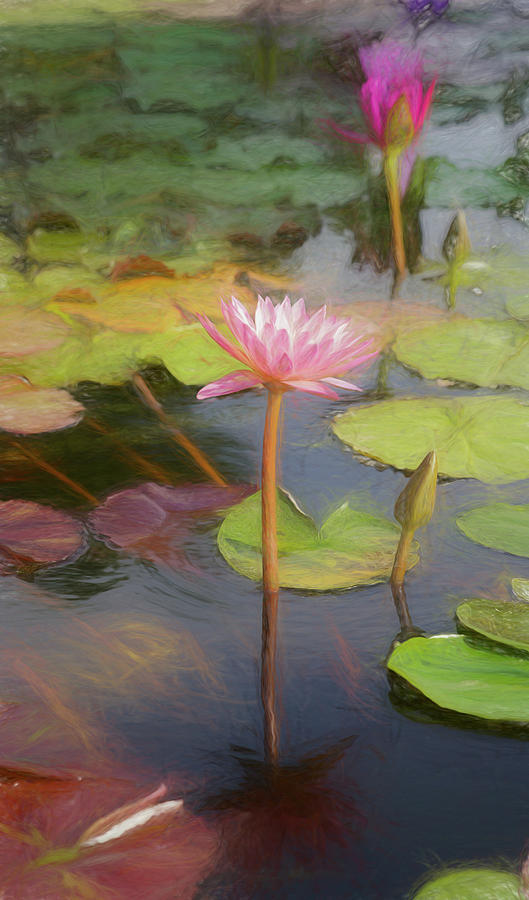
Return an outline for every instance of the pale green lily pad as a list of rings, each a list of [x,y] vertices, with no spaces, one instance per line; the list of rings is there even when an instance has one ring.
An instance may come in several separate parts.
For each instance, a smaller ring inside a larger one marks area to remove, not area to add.
[[[280,584],[284,587],[321,591],[335,590],[376,583],[389,578],[400,534],[399,527],[387,519],[354,508],[347,500],[329,516],[319,531],[312,519],[306,516],[284,492],[278,492],[278,535]],[[226,561],[239,573],[258,582],[262,576],[261,547],[261,493],[257,492],[232,509],[222,523],[218,536],[218,546]],[[418,545],[414,542],[409,559],[410,568],[418,562]]]
[[[89,235],[74,231],[51,231],[39,229],[29,236],[27,243],[27,254],[41,264],[62,263],[83,264],[90,267],[94,267],[102,261],[99,252],[105,242],[101,236],[93,234]]]
[[[57,294],[70,295],[71,299],[75,299],[76,291],[82,291],[96,298],[99,292],[105,285],[105,280],[96,274],[80,266],[53,265],[44,268],[35,275],[32,284],[34,288],[43,300],[52,300]]]
[[[494,641],[529,652],[529,605],[510,601],[498,601],[479,598],[466,600],[457,606],[456,615],[462,625]]]
[[[529,722],[529,660],[513,654],[508,654],[502,649],[475,647],[462,635],[438,635],[431,637],[414,637],[396,646],[388,661],[388,669],[400,676],[440,707],[460,713],[491,720],[522,723]]]
[[[499,396],[463,396],[455,398],[410,398],[394,399],[367,405],[354,405],[334,420],[333,429],[339,438],[363,455],[404,470],[415,470],[428,451],[436,450],[439,463],[439,474],[455,478],[473,477],[488,483],[505,483],[529,477],[529,404],[511,397]]]
[[[484,546],[510,553],[518,556],[529,557],[529,505],[514,505],[506,503],[496,503],[484,506],[477,507],[459,515],[456,520],[457,526],[468,538]]]
[[[167,331],[162,335],[155,335],[144,340],[142,350],[144,362],[162,361],[171,374],[184,384],[201,386],[216,380],[229,373],[245,367],[213,341],[200,324],[178,327]]]
[[[116,385],[125,383],[139,366],[142,358],[142,335],[104,331],[92,336],[81,333],[73,335],[55,350],[42,353],[20,360],[12,360],[0,361],[0,373],[16,373],[24,376],[43,387],[71,387],[82,381],[91,381],[103,384]]]
[[[474,867],[444,872],[424,885],[414,896],[413,900],[520,900],[520,879],[514,874],[497,870]]]
[[[474,320],[461,317],[448,321],[400,332],[392,349],[400,361],[430,379],[439,378],[462,381],[482,386],[495,387],[502,385],[510,385],[529,388],[529,333],[526,327],[514,321]]]

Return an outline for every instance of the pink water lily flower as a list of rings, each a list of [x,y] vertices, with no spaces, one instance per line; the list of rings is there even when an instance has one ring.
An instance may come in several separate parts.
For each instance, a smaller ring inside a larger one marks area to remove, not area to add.
[[[197,394],[198,399],[210,398],[258,386],[279,387],[289,391],[294,389],[337,399],[334,387],[350,390],[361,390],[357,386],[336,377],[362,364],[378,354],[378,350],[372,350],[374,339],[358,333],[351,321],[328,315],[325,305],[312,314],[306,311],[304,300],[300,299],[292,305],[288,296],[276,307],[269,298],[259,297],[254,319],[236,298],[232,297],[231,301],[221,303],[224,318],[237,344],[224,337],[206,316],[199,316],[202,325],[219,346],[245,366],[203,387]]]
[[[332,129],[347,140],[356,143],[375,143],[385,152],[390,148],[395,139],[390,115],[403,98],[409,121],[410,130],[408,143],[415,139],[421,130],[431,107],[436,80],[434,78],[426,90],[423,85],[423,61],[418,51],[408,49],[393,42],[378,42],[359,50],[360,59],[366,78],[360,90],[359,98],[367,129],[367,134],[361,134],[343,127],[332,120],[326,122]]]

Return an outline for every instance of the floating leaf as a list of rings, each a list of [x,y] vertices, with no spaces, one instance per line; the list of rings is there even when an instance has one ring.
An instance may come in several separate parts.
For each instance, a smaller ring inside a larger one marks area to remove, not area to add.
[[[77,424],[83,416],[84,408],[65,391],[61,390],[35,387],[25,379],[17,375],[0,375],[0,429],[16,434],[23,435],[35,434],[63,429]]]
[[[333,428],[338,437],[360,453],[401,469],[414,470],[430,450],[435,449],[438,457],[439,474],[456,478],[471,477],[490,483],[505,483],[529,477],[529,456],[526,449],[529,443],[529,404],[510,397],[496,396],[470,397],[463,396],[455,398],[405,398],[383,401],[375,404],[351,406],[346,413],[335,418]]]
[[[173,282],[167,278],[151,277],[126,279],[100,291],[96,302],[56,298],[49,308],[73,316],[102,325],[120,332],[130,332],[149,333],[161,331],[183,322],[183,316],[177,306],[174,290],[169,289]]]
[[[152,900],[170,900],[177,893],[180,900],[190,900],[212,864],[217,845],[214,831],[200,819],[186,810],[180,799],[172,798],[167,785],[162,784],[148,793],[137,784],[138,774],[126,777],[119,771],[115,777],[82,777],[67,779],[13,780],[2,786],[0,853],[1,872],[0,883],[7,898],[15,884],[18,897],[67,897],[99,898],[111,896],[117,900],[139,900],[147,896]]]
[[[98,261],[101,262],[101,251],[104,241],[102,237],[96,234],[88,235],[72,230],[53,231],[39,228],[30,235],[27,242],[27,254],[41,264],[63,263],[82,264],[94,267]]]
[[[516,322],[461,318],[400,332],[394,345],[394,353],[401,362],[429,378],[440,378],[461,381],[483,386],[496,387],[502,385],[511,385],[529,388],[529,334],[526,327]]]
[[[8,360],[3,366],[0,360],[0,372],[16,372],[23,374],[43,387],[71,387],[83,381],[91,381],[106,384],[124,384],[136,370],[144,356],[142,349],[145,335],[106,330],[92,335],[84,333],[70,335],[58,349],[27,357],[20,361]]]
[[[414,896],[413,900],[520,900],[520,879],[514,874],[497,870],[474,867],[476,868],[457,869],[443,873],[425,884]]]
[[[485,546],[510,553],[519,556],[529,556],[529,505],[513,505],[506,503],[496,503],[485,506],[477,507],[459,515],[456,520],[458,528],[470,539]]]
[[[389,302],[363,301],[337,305],[332,310],[339,316],[349,315],[358,326],[368,331],[374,331],[378,346],[383,347],[393,342],[398,334],[416,328],[443,321],[447,319],[447,311],[424,303],[415,303],[408,300],[395,300]]]
[[[215,380],[233,371],[235,365],[239,368],[245,367],[235,362],[233,357],[220,348],[218,344],[210,338],[202,326],[197,324],[168,330],[162,335],[156,335],[144,341],[142,349],[143,362],[157,360],[163,363],[172,375],[184,384],[203,385]]]
[[[63,561],[78,553],[84,546],[84,533],[82,525],[66,512],[24,500],[10,500],[0,503],[0,573],[6,573],[12,569],[19,570],[27,566],[36,567]]]
[[[396,646],[388,660],[388,668],[408,682],[440,707],[481,718],[522,723],[529,722],[529,660],[515,655],[510,655],[501,649],[476,647],[461,635],[438,635],[431,637],[414,637]]]
[[[217,320],[220,315],[220,299],[229,299],[233,294],[251,310],[255,304],[256,298],[251,285],[251,273],[246,273],[239,267],[224,263],[220,263],[211,270],[192,276],[176,278],[174,282],[173,294],[179,307],[193,318],[197,314],[207,315]],[[266,276],[262,276],[266,281]]]
[[[323,591],[376,583],[389,578],[401,530],[387,519],[354,509],[348,500],[328,517],[319,531],[313,521],[301,511],[286,494],[278,492],[278,537],[280,586]],[[261,493],[257,492],[230,511],[222,523],[218,536],[218,546],[225,559],[239,573],[254,580],[260,580],[262,576],[261,545]],[[418,562],[417,544],[413,543],[409,559],[409,568]]]
[[[169,278],[173,278],[175,273],[173,269],[168,268],[162,261],[157,260],[145,255],[140,256],[119,261],[114,266],[112,270],[111,277],[112,281],[126,280],[140,276],[153,276]]]
[[[143,558],[175,568],[189,568],[185,553],[185,545],[194,522],[199,514],[207,515],[228,507],[244,498],[252,489],[246,485],[238,485],[223,487],[207,484],[182,485],[174,487],[148,482],[137,487],[123,490],[110,495],[100,507],[90,513],[89,520],[92,527],[111,548],[124,548]]]
[[[497,601],[485,599],[471,599],[459,604],[456,610],[457,618],[465,627],[497,642],[529,652],[529,605],[508,601]]]
[[[18,308],[5,310],[0,313],[0,357],[20,357],[55,348],[63,342],[68,334],[68,326],[58,317],[42,311],[32,311]]]

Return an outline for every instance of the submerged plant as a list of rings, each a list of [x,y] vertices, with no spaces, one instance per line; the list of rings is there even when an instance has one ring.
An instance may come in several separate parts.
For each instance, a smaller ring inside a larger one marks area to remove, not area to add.
[[[366,78],[360,90],[359,98],[367,129],[365,134],[352,131],[328,119],[327,124],[340,136],[353,143],[371,143],[379,147],[384,156],[384,169],[392,223],[393,251],[397,273],[402,276],[406,267],[401,208],[401,196],[406,190],[414,158],[412,145],[421,131],[431,106],[435,84],[434,78],[426,90],[423,84],[423,62],[419,53],[392,42],[380,42],[360,49],[359,56]]]

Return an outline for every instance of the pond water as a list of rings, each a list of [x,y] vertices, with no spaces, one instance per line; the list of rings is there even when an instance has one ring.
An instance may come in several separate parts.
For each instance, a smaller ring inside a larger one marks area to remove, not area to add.
[[[441,246],[456,207],[464,207],[474,252],[487,262],[498,252],[507,273],[493,282],[468,281],[458,292],[457,313],[508,320],[508,304],[528,295],[523,283],[529,168],[516,140],[529,129],[528,22],[512,4],[454,4],[448,14],[418,28],[400,4],[376,4],[280,18],[181,21],[169,16],[98,15],[66,24],[6,19],[0,56],[2,163],[0,174],[1,284],[6,307],[71,286],[94,292],[119,260],[145,254],[189,278],[216,265],[230,265],[241,285],[261,283],[278,299],[287,291],[315,306],[326,300],[373,315],[391,296],[388,232],[372,199],[379,183],[374,159],[369,173],[360,153],[326,134],[317,120],[354,121],[355,109],[347,72],[350,49],[383,33],[417,45],[439,82],[432,117],[418,148],[426,163],[422,194],[409,213],[426,263],[401,285],[396,307],[445,311]],[[145,556],[110,547],[87,531],[85,552],[62,564],[3,576],[0,649],[6,698],[34,705],[51,740],[41,742],[36,722],[7,727],[1,763],[12,767],[82,767],[100,751],[151,784],[174,779],[188,807],[221,834],[217,865],[197,889],[196,898],[331,898],[341,900],[404,900],[432,868],[472,861],[517,867],[529,835],[528,733],[444,713],[426,701],[405,699],[389,685],[384,661],[400,628],[388,583],[327,593],[281,590],[279,658],[280,755],[285,784],[281,802],[269,794],[263,774],[263,725],[259,694],[261,587],[231,570],[216,547],[219,516],[207,514],[189,530],[159,535]],[[24,499],[65,509],[84,521],[91,505],[35,462],[35,453],[97,498],[152,479],[146,460],[175,485],[204,481],[204,476],[126,379],[82,377],[69,390],[86,410],[77,427],[33,437],[0,436],[1,500]],[[355,454],[331,432],[332,418],[354,404],[408,396],[457,397],[499,395],[527,398],[520,387],[476,387],[454,379],[426,380],[389,355],[359,376],[363,394],[328,400],[294,392],[285,399],[280,482],[319,525],[346,496],[391,519],[405,474]],[[433,521],[419,533],[421,561],[406,577],[407,596],[414,624],[428,634],[455,632],[454,609],[464,597],[509,598],[512,577],[529,578],[529,561],[474,544],[456,528],[455,514],[489,502],[529,503],[529,480],[500,484],[442,478]],[[171,419],[203,450],[229,483],[257,484],[266,398],[258,391],[198,402],[196,385],[184,384],[153,360],[141,369],[144,379]],[[294,221],[304,232],[300,247],[271,240],[281,223]],[[39,355],[0,364],[39,383]],[[63,712],[69,705],[87,725],[85,733]]]

